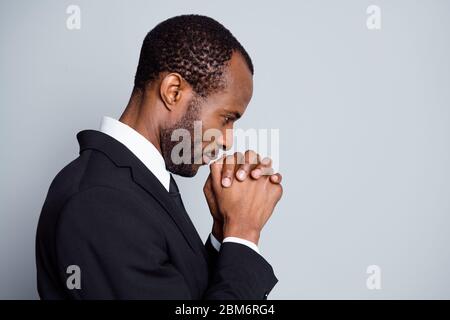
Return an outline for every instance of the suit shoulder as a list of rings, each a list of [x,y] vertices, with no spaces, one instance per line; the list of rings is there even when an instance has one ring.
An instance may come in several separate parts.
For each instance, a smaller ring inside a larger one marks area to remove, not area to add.
[[[98,185],[104,185],[113,187],[122,185],[130,180],[131,175],[129,169],[125,167],[118,167],[104,154],[95,150],[87,150],[61,170],[56,176],[52,182],[50,189],[55,188],[66,191],[72,191],[72,193]]]

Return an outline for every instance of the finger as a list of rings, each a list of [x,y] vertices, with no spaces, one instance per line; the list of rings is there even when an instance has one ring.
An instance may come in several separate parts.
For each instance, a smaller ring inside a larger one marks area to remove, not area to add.
[[[267,175],[272,175],[274,172],[271,166],[272,166],[272,162],[271,158],[267,157],[266,157],[261,160],[261,162],[252,170],[251,174],[252,178],[257,179],[258,179],[262,176]]]
[[[277,187],[279,187],[276,191],[276,196],[277,202],[280,200],[283,194],[283,187],[281,185],[277,185]]]
[[[274,174],[270,176],[270,180],[271,182],[276,184],[280,184],[282,180],[282,175],[279,173],[275,173],[277,174]]]
[[[272,159],[269,157],[264,157],[261,161],[261,165],[262,165],[266,167],[271,167],[272,165]]]
[[[281,198],[283,194],[283,188],[281,184],[271,184],[271,185],[267,190],[267,197],[273,201],[272,205],[275,206]]]
[[[251,150],[249,150],[245,152],[244,159],[244,163],[238,166],[238,168],[236,171],[236,178],[241,181],[245,180],[245,179],[249,174],[259,163],[259,155],[255,152]]]
[[[235,175],[236,160],[238,157],[235,152],[235,154],[234,155],[230,155],[226,157],[222,167],[221,182],[222,186],[226,188],[231,186],[233,181],[234,173]]]

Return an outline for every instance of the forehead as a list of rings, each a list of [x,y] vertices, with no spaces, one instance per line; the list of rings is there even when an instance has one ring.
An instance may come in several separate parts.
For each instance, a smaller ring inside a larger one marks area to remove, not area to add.
[[[234,52],[224,72],[224,78],[226,82],[225,88],[216,93],[210,95],[207,99],[207,104],[214,104],[216,107],[231,108],[235,109],[229,111],[236,111],[243,113],[251,99],[253,92],[253,77],[244,59],[240,53]]]
[[[243,57],[240,53],[234,52],[230,60],[225,72],[224,76],[227,82],[226,87],[239,99],[248,104],[251,98],[253,90],[253,77]]]

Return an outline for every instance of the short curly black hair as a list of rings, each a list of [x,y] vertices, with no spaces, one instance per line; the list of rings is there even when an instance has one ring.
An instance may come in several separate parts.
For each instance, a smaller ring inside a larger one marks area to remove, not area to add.
[[[223,78],[223,72],[234,51],[239,52],[243,57],[252,74],[254,73],[253,64],[249,55],[232,33],[221,24],[210,17],[199,15],[182,15],[171,18],[160,23],[147,34],[143,42],[134,83],[135,89],[144,89],[146,84],[157,78],[161,72],[178,72],[192,87],[196,94],[202,97],[206,97],[210,94],[219,90],[225,85]]]

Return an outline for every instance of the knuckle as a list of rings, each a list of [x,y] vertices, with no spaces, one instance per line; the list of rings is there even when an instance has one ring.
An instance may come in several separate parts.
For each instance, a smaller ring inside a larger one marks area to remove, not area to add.
[[[283,193],[283,187],[281,185],[277,185],[277,195],[279,199],[282,197]]]

